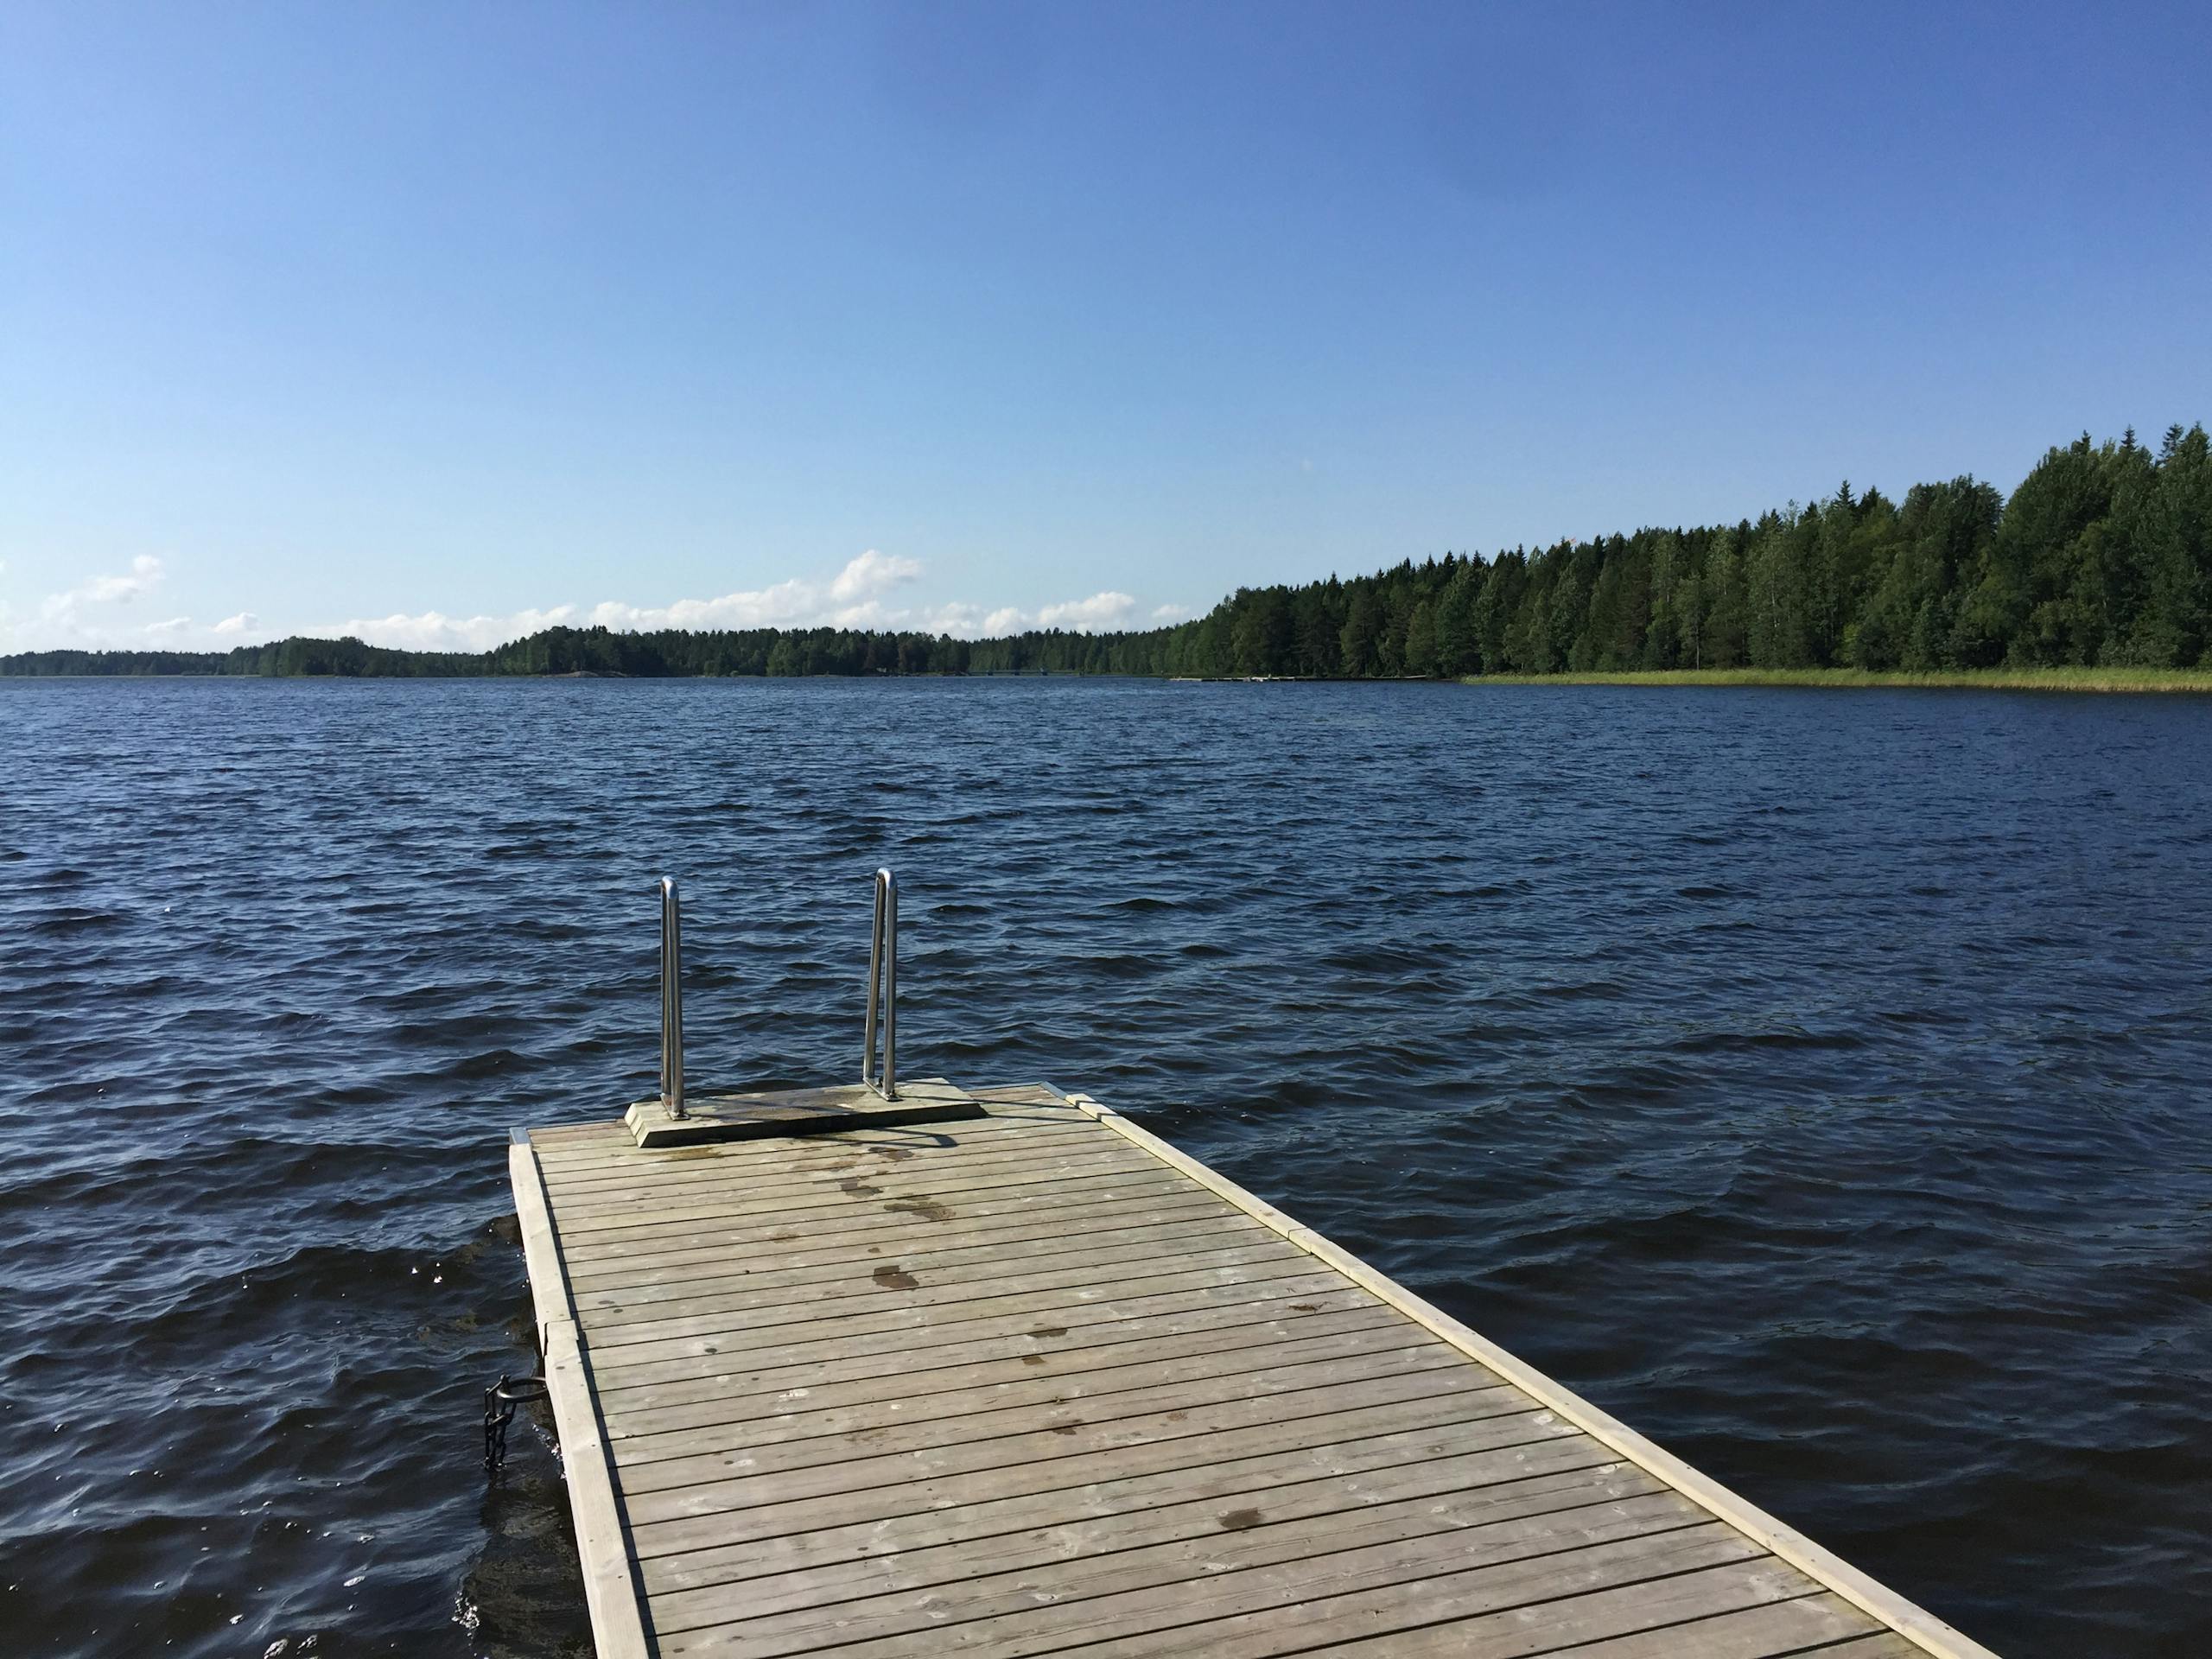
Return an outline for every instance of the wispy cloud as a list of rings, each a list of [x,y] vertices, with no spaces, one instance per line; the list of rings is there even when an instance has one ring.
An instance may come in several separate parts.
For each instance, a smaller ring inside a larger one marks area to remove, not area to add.
[[[437,612],[345,620],[305,631],[318,634],[351,634],[376,645],[420,650],[481,651],[553,626],[602,626],[616,631],[697,630],[828,626],[861,629],[906,629],[970,639],[1051,626],[1084,632],[1124,626],[1139,603],[1132,595],[1111,590],[1031,610],[1010,607],[989,608],[960,601],[919,607],[896,603],[898,594],[925,575],[920,561],[871,549],[854,557],[827,582],[796,577],[767,587],[650,607],[608,600],[587,607],[569,605],[501,614],[456,616]]]
[[[130,609],[162,587],[168,575],[161,558],[140,555],[124,572],[97,575],[43,601],[35,626],[19,627],[20,641],[8,638],[5,612],[0,612],[0,642],[9,646],[226,648],[285,633],[359,638],[373,645],[422,651],[481,652],[555,626],[602,626],[617,632],[818,626],[916,631],[970,639],[1049,628],[1087,632],[1129,626],[1141,607],[1135,596],[1113,589],[1030,608],[952,600],[922,603],[908,593],[925,575],[921,561],[868,548],[827,577],[794,577],[764,587],[650,606],[615,600],[492,613],[457,613],[434,609],[268,626],[255,612],[241,610],[210,624],[195,624],[188,614],[142,622]],[[1164,605],[1152,613],[1154,621],[1182,617],[1181,607]]]
[[[704,630],[828,626],[856,628],[906,626],[909,614],[887,602],[893,591],[919,578],[924,569],[918,561],[870,549],[853,558],[827,582],[796,577],[766,587],[649,607],[610,599],[589,607],[567,605],[499,614],[452,615],[438,611],[345,620],[304,630],[315,634],[353,635],[374,645],[422,650],[481,651],[553,626],[603,626],[613,631]]]
[[[318,638],[353,637],[376,645],[420,651],[480,652],[550,626],[581,622],[575,607],[564,606],[547,610],[527,610],[509,613],[455,616],[435,610],[415,613],[395,613],[380,618],[359,618],[308,626],[295,632]]]
[[[128,604],[149,594],[160,586],[164,575],[162,562],[153,555],[140,555],[134,558],[127,573],[96,575],[74,588],[48,595],[41,607],[41,618],[47,623],[66,626],[73,624],[89,610],[107,606]]]
[[[46,594],[34,611],[18,615],[0,605],[0,645],[8,648],[90,647],[153,644],[173,648],[191,632],[191,618],[181,614],[141,622],[135,607],[162,588],[167,575],[162,559],[152,555],[138,555],[124,570],[92,575],[71,588]]]
[[[1084,599],[1045,606],[1039,613],[1039,622],[1045,626],[1088,631],[1116,628],[1123,626],[1137,604],[1133,595],[1108,589]]]
[[[1034,629],[1061,629],[1077,632],[1124,628],[1138,602],[1133,596],[1111,589],[1082,599],[1048,604],[1032,611],[1013,607],[995,608],[982,616],[980,628],[971,632],[985,636],[995,636]]]

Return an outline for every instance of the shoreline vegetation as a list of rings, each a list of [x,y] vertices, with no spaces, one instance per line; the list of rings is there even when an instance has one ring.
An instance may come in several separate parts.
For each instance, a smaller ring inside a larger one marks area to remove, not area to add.
[[[0,656],[0,677],[191,676],[394,677],[1109,674],[1185,679],[1464,679],[1648,684],[1897,685],[2083,690],[2212,690],[2212,446],[2202,426],[2175,425],[2155,450],[2135,437],[2051,448],[2009,498],[1971,475],[1911,487],[1899,501],[1845,484],[1825,500],[1777,508],[1731,525],[1656,529],[1477,556],[1452,553],[1349,579],[1240,589],[1194,621],[1128,632],[1036,632],[991,639],[832,628],[638,632],[558,626],[480,652],[415,652],[300,636],[224,652],[51,650]]]
[[[1938,689],[2109,693],[2212,693],[2212,666],[2187,669],[2060,666],[2049,668],[1936,671],[1922,672],[1878,671],[1849,668],[1653,670],[1462,677],[1461,683],[1478,685],[1594,685],[1659,688],[1679,687],[1847,689]]]

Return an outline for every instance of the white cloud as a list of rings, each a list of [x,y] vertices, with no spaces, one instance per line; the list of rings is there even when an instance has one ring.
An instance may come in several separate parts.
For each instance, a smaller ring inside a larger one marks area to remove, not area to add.
[[[911,625],[910,613],[887,607],[882,596],[922,575],[920,562],[870,549],[851,559],[827,582],[795,577],[767,587],[648,607],[607,599],[586,609],[569,605],[501,614],[455,616],[435,611],[352,619],[304,630],[316,635],[353,635],[374,645],[417,650],[482,651],[553,626],[602,626],[616,632],[648,632],[671,628],[698,631],[826,626],[853,628],[888,628]]]
[[[914,620],[913,626],[922,631],[964,638],[973,638],[983,632],[986,618],[981,607],[963,601],[951,601],[925,610]]]
[[[991,637],[1052,628],[1084,632],[1123,627],[1138,603],[1131,595],[1109,589],[1084,599],[1047,604],[1033,612],[1016,607],[1000,607],[984,613],[980,607],[963,605],[944,607],[932,614],[935,620],[919,625],[964,638]]]
[[[1171,624],[1185,620],[1190,613],[1187,607],[1169,603],[1157,606],[1151,613],[1152,620],[1157,624]]]
[[[141,623],[132,613],[137,604],[162,588],[167,575],[162,560],[156,556],[141,554],[131,560],[126,570],[92,575],[73,587],[48,594],[40,601],[34,617],[3,629],[12,648],[109,648],[143,645],[149,638],[171,646],[182,646],[194,630],[189,616],[179,615]],[[0,624],[10,620],[0,613]]]
[[[680,600],[664,607],[640,607],[610,600],[593,607],[586,619],[589,624],[620,630],[649,631],[661,628],[733,629],[828,626],[856,628],[896,626],[908,613],[886,607],[882,595],[921,576],[923,567],[916,559],[885,555],[871,548],[853,558],[826,584],[797,577],[757,590],[740,590],[711,598]]]
[[[531,609],[503,615],[450,616],[435,610],[416,614],[396,613],[381,618],[355,619],[298,630],[313,638],[356,637],[372,645],[416,651],[481,652],[550,626],[579,622],[575,607],[564,606],[547,610]]]
[[[1045,606],[1038,613],[1039,623],[1046,627],[1058,627],[1086,632],[1122,626],[1137,603],[1130,594],[1107,589],[1085,599]]]
[[[75,628],[86,608],[132,602],[156,589],[164,576],[162,561],[152,555],[140,555],[134,558],[127,573],[95,575],[73,588],[48,595],[41,607],[41,619],[51,626],[65,629]]]
[[[896,586],[916,580],[922,575],[923,568],[918,560],[896,556],[887,556],[870,548],[849,563],[830,586],[830,599],[845,603],[873,597]]]
[[[151,555],[140,555],[133,559],[130,574],[96,576],[78,591],[89,602],[127,602],[149,593],[162,581],[163,574],[162,560]]]
[[[1131,594],[1111,589],[1031,609],[949,600],[929,605],[901,601],[901,592],[925,574],[921,561],[868,548],[825,578],[795,577],[756,588],[649,606],[616,600],[466,615],[432,610],[269,626],[254,612],[241,610],[210,625],[196,625],[186,615],[141,625],[116,613],[160,588],[167,575],[161,559],[143,554],[124,572],[96,575],[43,601],[35,628],[18,619],[10,647],[126,645],[154,637],[170,645],[219,649],[284,633],[359,638],[373,645],[424,651],[480,652],[562,624],[633,632],[829,626],[860,629],[909,630],[971,639],[1053,627],[1082,632],[1130,626],[1141,607]],[[1153,625],[1182,619],[1186,610],[1165,604],[1150,612]],[[0,609],[0,638],[8,638],[8,616]]]

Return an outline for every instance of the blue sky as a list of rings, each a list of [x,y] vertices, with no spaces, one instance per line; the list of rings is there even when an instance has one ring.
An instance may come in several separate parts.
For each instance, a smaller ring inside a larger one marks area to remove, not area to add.
[[[1738,516],[1834,488],[1977,473],[2008,488],[2050,442],[2212,417],[2212,9],[2128,7],[1139,5],[26,5],[0,8],[0,650],[72,644],[204,645],[341,628],[391,644],[482,645],[555,618],[626,626],[1131,624],[1200,611],[1236,586],[1376,568],[1404,557]]]

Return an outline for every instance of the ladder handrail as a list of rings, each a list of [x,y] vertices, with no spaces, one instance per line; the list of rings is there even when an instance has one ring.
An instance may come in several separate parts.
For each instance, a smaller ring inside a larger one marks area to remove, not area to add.
[[[677,882],[672,877],[664,877],[660,883],[662,899],[661,931],[662,1047],[660,1083],[661,1102],[670,1118],[679,1121],[686,1117],[683,1065],[680,904]]]
[[[898,896],[895,875],[888,868],[878,868],[874,882],[874,914],[866,1012],[861,1082],[887,1100],[898,1099],[895,1060],[897,971]],[[882,1062],[880,1077],[875,1075],[879,997],[882,1006]]]
[[[874,876],[874,917],[870,950],[861,1082],[886,1100],[898,1100],[896,1062],[896,1021],[898,932],[898,893],[895,876],[888,868],[879,868]],[[665,876],[660,880],[661,907],[660,969],[661,991],[661,1056],[658,1099],[669,1119],[682,1120],[688,1116],[683,1075],[680,896],[676,879]],[[879,1017],[882,1036],[880,1069],[877,1064]]]

